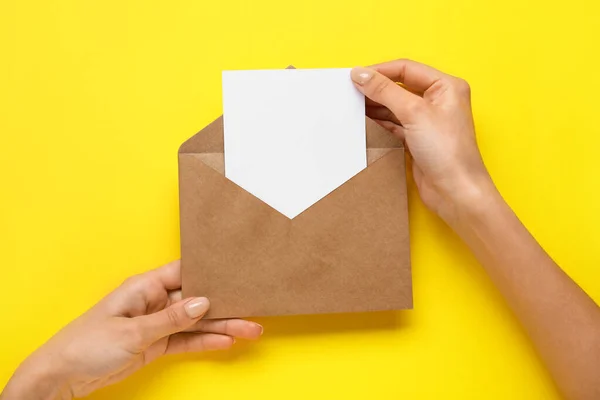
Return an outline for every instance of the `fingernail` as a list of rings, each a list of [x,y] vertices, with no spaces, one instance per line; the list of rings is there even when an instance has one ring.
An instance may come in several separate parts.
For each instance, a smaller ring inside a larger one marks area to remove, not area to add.
[[[351,79],[356,83],[360,85],[364,85],[365,84],[371,80],[374,74],[375,73],[371,70],[363,67],[356,67],[351,70]]]
[[[195,319],[200,317],[205,314],[208,310],[210,304],[208,299],[204,297],[195,298],[185,303],[184,307],[185,311],[189,318]]]
[[[256,323],[256,324],[260,329],[260,335],[262,335],[264,331],[264,329],[262,325]]]

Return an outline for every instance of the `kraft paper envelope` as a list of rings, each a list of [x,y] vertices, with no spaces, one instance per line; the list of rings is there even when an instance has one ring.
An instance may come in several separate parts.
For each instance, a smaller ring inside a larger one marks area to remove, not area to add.
[[[179,150],[179,168],[182,278],[184,296],[207,296],[212,306],[206,318],[215,318],[373,311],[412,308],[412,297],[404,149],[401,142],[367,117],[366,122],[368,167],[293,219],[286,217],[229,180],[224,175],[223,121],[221,116],[183,144]]]

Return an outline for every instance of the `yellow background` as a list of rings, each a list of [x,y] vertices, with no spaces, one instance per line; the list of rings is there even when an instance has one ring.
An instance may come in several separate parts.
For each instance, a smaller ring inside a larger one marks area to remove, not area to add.
[[[300,68],[355,66],[406,56],[468,79],[472,86],[475,116],[482,153],[501,192],[545,248],[596,301],[600,301],[600,185],[598,109],[600,105],[599,2],[579,0],[564,2],[509,0],[499,2],[468,0],[393,1],[373,0],[231,1],[3,0],[0,4],[0,220],[1,275],[0,384],[4,384],[21,359],[127,277],[179,257],[177,173],[177,146],[221,113],[220,73],[224,69],[280,68],[292,64]],[[229,353],[179,356],[160,360],[121,384],[98,392],[92,399],[302,399],[367,398],[438,399],[557,399],[557,392],[522,331],[472,256],[448,228],[422,206],[413,185],[409,188],[415,310],[392,313],[274,318],[262,319],[266,331],[262,341],[251,345],[242,343]]]

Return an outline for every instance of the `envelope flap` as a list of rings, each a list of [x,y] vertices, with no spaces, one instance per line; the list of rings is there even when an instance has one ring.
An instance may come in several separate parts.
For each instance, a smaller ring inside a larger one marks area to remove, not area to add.
[[[220,116],[207,126],[182,144],[179,149],[179,154],[192,153],[224,153],[223,116]]]
[[[371,119],[366,116],[366,143],[367,149],[388,148],[403,148],[404,146],[403,142],[398,137],[394,135]]]
[[[179,150],[179,154],[194,153],[224,153],[223,116],[221,116],[215,120],[195,135],[182,144]],[[368,149],[385,148],[403,148],[403,142],[366,116],[366,143]]]

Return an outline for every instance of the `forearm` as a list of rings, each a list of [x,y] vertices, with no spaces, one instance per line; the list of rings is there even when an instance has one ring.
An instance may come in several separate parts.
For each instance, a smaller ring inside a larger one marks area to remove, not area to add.
[[[475,205],[460,210],[454,228],[471,249],[501,293],[528,333],[539,353],[546,363],[558,386],[568,399],[600,399],[600,309],[588,295],[556,265],[521,223],[496,190],[490,186]]]
[[[72,397],[70,392],[59,384],[60,380],[56,373],[56,369],[49,363],[39,362],[32,358],[28,358],[15,372],[0,395],[0,400],[70,400]]]

